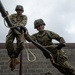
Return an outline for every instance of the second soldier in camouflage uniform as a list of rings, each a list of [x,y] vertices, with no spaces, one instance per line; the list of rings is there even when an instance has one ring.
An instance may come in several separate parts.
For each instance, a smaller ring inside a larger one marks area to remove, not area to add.
[[[6,37],[6,47],[8,54],[10,58],[10,66],[11,70],[14,70],[16,66],[17,63],[18,65],[19,61],[17,60],[17,56],[18,57],[20,52],[23,48],[23,42],[24,42],[23,38],[24,40],[23,36],[24,32],[21,28],[20,26],[26,26],[27,22],[27,16],[22,14],[24,11],[23,6],[19,5],[17,5],[15,9],[15,11],[18,13],[13,14],[12,13],[9,17],[11,21],[14,25],[14,26],[18,26],[17,27],[21,32],[21,33],[17,31],[13,32],[11,29],[10,27],[10,29],[7,36]],[[16,49],[15,51],[14,46],[13,44],[15,37],[17,41],[17,42],[16,46],[17,44]],[[13,29],[14,29],[14,28],[13,27]]]
[[[54,63],[53,60],[50,59],[51,62],[53,66],[57,68],[62,74],[67,75],[75,75],[75,69],[69,64],[67,60],[68,60],[67,57],[61,48],[65,47],[66,44],[64,39],[62,38],[64,37],[61,37],[57,34],[51,31],[45,30],[44,31],[45,24],[43,20],[42,19],[38,19],[34,21],[34,29],[35,27],[38,31],[38,33],[36,33],[31,36],[34,41],[36,41],[45,47],[52,53],[54,58]],[[54,39],[56,40],[60,43],[57,45],[53,45],[55,44],[51,41]],[[46,58],[50,58],[50,56],[48,56],[44,51],[43,54],[44,54]],[[49,73],[44,74],[47,75],[49,75]],[[51,73],[50,75],[52,75]]]

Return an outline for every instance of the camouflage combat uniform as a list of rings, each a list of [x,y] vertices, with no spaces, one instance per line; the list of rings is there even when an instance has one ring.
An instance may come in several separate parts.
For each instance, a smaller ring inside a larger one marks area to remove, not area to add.
[[[45,30],[44,31],[42,34],[39,34],[39,32],[34,34],[31,36],[33,40],[38,42],[39,43],[44,46],[53,54],[55,63],[54,64],[51,60],[52,65],[58,69],[59,71],[65,75],[75,75],[75,69],[69,64],[67,60],[68,60],[67,57],[62,49],[60,50],[56,49],[58,48],[50,48],[51,45],[54,45],[52,41],[54,39],[58,41],[60,43],[65,45],[65,43],[64,39],[57,34],[51,31]],[[46,58],[50,58],[48,55],[47,56],[45,52],[43,52],[43,53]],[[54,46],[56,47],[56,45]]]
[[[22,30],[20,34],[17,30],[15,33],[10,29],[7,36],[6,37],[6,46],[8,53],[8,54],[10,57],[10,59],[13,55],[14,53],[16,58],[17,56],[18,58],[18,56],[20,52],[23,48],[23,44],[24,40],[23,41],[24,37],[23,39],[24,30],[23,32]],[[17,14],[13,14],[9,16],[10,19],[12,23],[16,25],[17,26],[26,26],[27,22],[27,16],[25,15],[17,16]],[[16,50],[14,50],[14,47],[13,42],[16,37],[17,43]]]

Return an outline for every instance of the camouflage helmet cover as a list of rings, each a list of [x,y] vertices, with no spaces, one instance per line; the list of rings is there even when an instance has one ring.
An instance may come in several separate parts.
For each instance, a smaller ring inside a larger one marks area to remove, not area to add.
[[[34,21],[34,28],[38,28],[36,27],[40,25],[45,25],[44,21],[42,19],[38,19]]]
[[[20,10],[22,10],[24,13],[24,9],[22,5],[17,5],[15,9],[15,11]]]

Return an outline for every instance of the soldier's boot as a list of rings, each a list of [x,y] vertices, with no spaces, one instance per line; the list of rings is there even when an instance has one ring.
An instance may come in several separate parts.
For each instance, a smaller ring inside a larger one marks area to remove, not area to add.
[[[71,72],[73,73],[68,73],[64,75],[75,75],[75,72]]]
[[[75,75],[75,68],[73,74],[74,75]]]
[[[51,73],[50,71],[45,74],[46,75],[53,75],[52,72]]]
[[[15,66],[19,64],[19,60],[16,58],[11,58],[9,66],[11,68],[11,72],[12,71],[17,67]]]
[[[69,71],[72,71],[67,75],[75,75],[75,69],[73,68]]]

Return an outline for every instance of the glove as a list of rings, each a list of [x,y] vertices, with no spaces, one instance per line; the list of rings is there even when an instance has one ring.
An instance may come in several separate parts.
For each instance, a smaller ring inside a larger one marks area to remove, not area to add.
[[[21,26],[21,29],[25,30],[23,31],[26,32],[27,30],[27,28],[23,26]]]
[[[22,30],[22,28],[20,26],[16,28],[20,33]]]
[[[63,47],[65,47],[65,45],[61,43],[55,48],[60,49]]]

